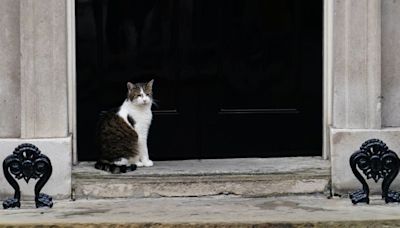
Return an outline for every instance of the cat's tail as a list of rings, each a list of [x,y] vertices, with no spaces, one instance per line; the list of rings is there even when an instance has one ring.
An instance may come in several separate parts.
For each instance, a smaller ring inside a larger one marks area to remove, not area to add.
[[[134,164],[128,165],[120,165],[112,164],[100,161],[97,161],[94,166],[97,169],[109,172],[115,174],[122,173],[131,172],[137,169],[137,166]]]

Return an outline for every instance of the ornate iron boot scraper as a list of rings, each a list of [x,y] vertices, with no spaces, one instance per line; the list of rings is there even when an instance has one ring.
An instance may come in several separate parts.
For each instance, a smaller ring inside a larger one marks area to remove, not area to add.
[[[378,139],[370,139],[363,143],[359,150],[352,154],[350,158],[350,165],[353,172],[356,177],[362,184],[362,189],[361,189],[350,194],[350,198],[353,204],[361,203],[365,203],[369,204],[369,187],[366,181],[359,171],[359,168],[369,180],[372,178],[375,182],[382,178],[382,199],[384,199],[386,203],[396,202],[400,202],[400,196],[399,192],[391,191],[389,188],[391,184],[399,172],[400,161],[396,153],[390,150],[384,142]]]
[[[12,175],[14,175],[16,179],[24,179],[28,183],[30,179],[39,179],[35,186],[35,199],[36,207],[53,207],[52,197],[46,194],[40,192],[44,185],[46,184],[52,173],[52,166],[49,158],[41,153],[37,147],[31,144],[22,144],[15,148],[14,152],[5,159],[3,163],[3,169],[4,175],[8,182],[15,190],[14,196],[4,201],[3,206],[4,209],[11,208],[20,207],[20,198],[21,194],[19,185]]]

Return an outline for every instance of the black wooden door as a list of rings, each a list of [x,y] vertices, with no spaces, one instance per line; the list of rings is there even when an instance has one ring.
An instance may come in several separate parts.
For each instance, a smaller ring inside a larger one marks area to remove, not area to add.
[[[119,105],[124,98],[126,81],[143,81],[155,78],[154,91],[158,105],[154,107],[154,116],[149,138],[149,154],[154,160],[202,158],[253,157],[320,155],[322,142],[322,1],[270,0],[162,0],[135,1],[131,0],[101,0],[89,1],[77,0],[77,61],[78,101],[78,151],[80,160],[95,160],[97,155],[92,146],[96,112]]]

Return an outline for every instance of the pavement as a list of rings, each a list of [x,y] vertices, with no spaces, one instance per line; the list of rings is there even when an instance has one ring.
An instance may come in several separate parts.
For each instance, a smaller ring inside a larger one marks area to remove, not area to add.
[[[364,204],[352,205],[348,198],[336,198],[328,199],[325,195],[313,194],[311,195],[298,195],[258,198],[249,198],[233,196],[191,197],[140,198],[120,199],[105,199],[66,201],[55,201],[54,207],[50,209],[35,209],[33,202],[22,202],[22,209],[0,210],[0,227],[42,227],[46,226],[59,227],[400,227],[400,205],[396,203],[392,204],[385,204],[379,196],[373,196],[369,205]]]

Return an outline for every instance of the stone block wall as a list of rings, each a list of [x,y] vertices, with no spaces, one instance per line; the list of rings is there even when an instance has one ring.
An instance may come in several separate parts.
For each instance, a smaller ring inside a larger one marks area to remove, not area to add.
[[[48,192],[58,198],[70,198],[71,186],[71,171],[72,147],[71,137],[69,133],[68,113],[67,36],[67,2],[73,0],[0,0],[0,139],[0,154],[1,162],[18,145],[25,142],[34,142],[44,153],[51,158],[54,168],[53,176],[45,187]],[[12,189],[6,182],[2,172],[0,172],[0,196],[12,193]],[[28,188],[23,188],[23,194],[33,196],[32,189],[34,185],[30,184]]]

